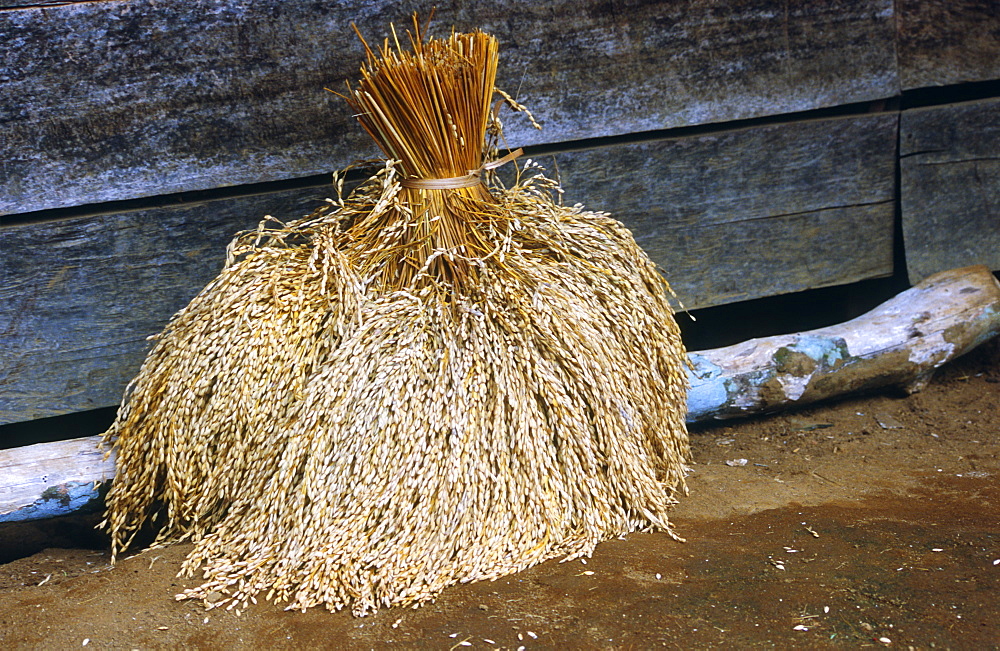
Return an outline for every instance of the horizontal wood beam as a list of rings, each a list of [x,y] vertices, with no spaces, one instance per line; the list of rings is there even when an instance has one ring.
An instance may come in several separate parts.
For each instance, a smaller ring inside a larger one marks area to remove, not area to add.
[[[1000,270],[1000,98],[973,102],[904,111],[901,117],[900,138],[901,212],[907,269],[911,282],[916,282],[934,273],[960,265],[983,264],[993,270]]]
[[[1000,79],[1000,12],[994,0],[896,0],[899,72],[902,89],[907,90]]]
[[[884,276],[892,273],[893,194],[896,115],[868,115],[770,126],[555,155],[570,201],[584,201],[590,209],[608,211],[626,223],[649,254],[660,264],[687,309]],[[149,348],[146,338],[158,332],[221,268],[227,243],[235,231],[254,227],[266,213],[285,220],[308,214],[333,188],[306,189],[0,228],[0,331],[7,347],[0,357],[0,424],[116,405]]]
[[[565,201],[612,213],[632,229],[638,243],[661,267],[686,308],[692,309],[892,275],[897,119],[895,113],[780,124],[559,154],[554,159],[566,192]]]
[[[0,106],[0,215],[300,177],[331,171],[376,151],[342,100],[323,88],[341,89],[356,76],[365,54],[349,26],[353,20],[372,43],[381,43],[391,21],[406,26],[411,8],[388,2],[361,5],[345,0],[257,0],[253,2],[112,0],[0,10],[0,78],[7,101]],[[892,0],[826,0],[806,3],[718,0],[694,3],[608,3],[595,0],[468,2],[448,0],[422,4],[422,12],[437,5],[437,32],[483,28],[502,41],[499,85],[527,104],[546,128],[538,133],[516,116],[503,115],[511,145],[550,143],[779,114],[885,98],[899,93],[894,54]]]
[[[224,263],[226,246],[236,231],[254,228],[267,213],[284,220],[304,216],[332,193],[333,187],[278,192],[168,207],[13,226],[0,229],[0,338],[4,342],[0,362],[0,424],[34,419],[116,405],[151,346],[146,338],[160,331],[172,314],[184,306],[218,273]]]

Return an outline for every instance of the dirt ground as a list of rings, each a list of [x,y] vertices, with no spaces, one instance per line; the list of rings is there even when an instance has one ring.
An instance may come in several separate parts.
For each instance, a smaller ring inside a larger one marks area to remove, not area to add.
[[[51,548],[0,566],[0,648],[150,648],[507,648],[859,648],[863,647],[985,649],[1000,646],[1000,346],[996,340],[941,370],[924,392],[909,396],[886,393],[841,401],[801,411],[698,428],[692,432],[694,462],[687,496],[673,515],[684,544],[661,534],[637,534],[602,544],[587,562],[549,563],[497,581],[452,587],[428,607],[384,611],[360,620],[345,612],[288,612],[263,601],[240,614],[173,600],[173,595],[194,582],[174,576],[188,548],[182,546],[145,552],[111,566],[102,541],[75,522],[37,524],[19,534],[25,540],[59,531],[59,538],[88,548]]]

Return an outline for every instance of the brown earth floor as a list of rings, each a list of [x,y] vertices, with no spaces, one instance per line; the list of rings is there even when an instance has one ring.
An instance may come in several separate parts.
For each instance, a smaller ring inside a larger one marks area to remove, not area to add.
[[[925,391],[908,397],[886,394],[846,400],[797,412],[701,428],[692,433],[694,460],[688,495],[674,512],[682,544],[662,534],[639,534],[601,544],[588,562],[551,562],[502,580],[450,588],[435,603],[415,610],[388,610],[360,620],[345,612],[286,612],[263,601],[240,615],[171,599],[189,581],[174,577],[187,546],[145,552],[109,568],[106,550],[52,548],[0,566],[0,647],[5,648],[466,648],[858,648],[863,647],[985,649],[1000,646],[1000,343],[994,341],[942,370]]]

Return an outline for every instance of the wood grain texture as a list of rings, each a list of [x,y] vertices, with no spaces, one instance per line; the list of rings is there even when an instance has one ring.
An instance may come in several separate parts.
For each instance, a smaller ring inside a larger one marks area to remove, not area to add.
[[[898,46],[899,70],[901,85],[904,90],[969,82],[1000,79],[1000,4],[994,0],[897,0]]]
[[[308,189],[150,210],[0,228],[0,366],[0,424],[116,405],[150,347],[145,338],[160,331],[171,315],[183,306],[222,268],[226,246],[235,231],[254,227],[266,213],[285,219],[304,215],[326,196],[326,189]]]
[[[103,507],[103,495],[98,484],[112,480],[115,475],[115,457],[112,451],[103,445],[100,437],[88,437],[69,440],[0,450],[0,468],[4,469],[0,487],[0,523],[35,520],[73,513],[85,509]],[[104,456],[107,450],[109,457]]]
[[[981,264],[1000,271],[1000,98],[974,102],[906,111],[901,115],[900,156],[902,227],[910,282],[916,282],[933,273],[958,266]]]
[[[611,212],[631,226],[638,240],[663,267],[685,305],[692,308],[858,280],[891,273],[895,115],[874,115],[748,129],[637,145],[618,146],[556,155],[569,200]],[[266,212],[285,219],[306,213],[329,193],[325,187],[0,229],[0,334],[8,344],[0,360],[0,424],[115,405],[148,349],[146,337],[159,331],[171,314],[185,304],[220,269],[226,244],[235,230],[253,227]]]
[[[885,114],[756,127],[712,134],[560,154],[556,157],[568,203],[581,202],[591,209],[608,211],[632,229],[638,242],[662,268],[682,302],[690,309],[891,275],[895,183],[896,115]]]
[[[411,11],[438,5],[438,29],[481,27],[497,35],[503,45],[499,85],[518,95],[547,127],[539,134],[515,117],[507,119],[511,144],[554,142],[783,113],[893,96],[899,91],[894,58],[892,0],[825,0],[792,6],[776,0],[709,0],[705,2],[602,2],[595,0],[468,2],[430,0],[356,3],[343,0],[195,0],[176,2],[110,0],[57,6],[0,10],[0,152],[0,215],[114,200],[304,176],[335,169],[375,152],[341,100],[323,90],[355,77],[363,53],[348,26],[352,20],[376,43],[392,21],[404,25]]]

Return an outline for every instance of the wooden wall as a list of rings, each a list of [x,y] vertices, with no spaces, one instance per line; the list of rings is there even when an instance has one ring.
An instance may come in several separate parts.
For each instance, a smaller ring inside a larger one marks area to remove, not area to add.
[[[902,224],[909,278],[915,282],[935,272],[971,263],[984,264],[995,270],[1000,268],[1000,99],[995,98],[952,105],[939,106],[903,111],[901,123],[900,154]]]
[[[606,3],[580,0],[410,3],[315,0],[185,0],[124,0],[0,11],[0,40],[5,50],[2,76],[5,95],[17,102],[5,109],[2,150],[11,152],[0,181],[0,215],[325,173],[375,151],[343,102],[323,87],[339,90],[356,75],[364,54],[349,26],[352,20],[374,41],[380,41],[391,21],[405,24],[412,9],[435,3],[442,29],[482,27],[501,39],[504,57],[498,85],[519,96],[546,126],[540,134],[513,118],[507,135],[518,145],[559,142],[785,113],[892,96],[900,88],[894,63],[891,0],[827,0],[790,13],[783,2]]]
[[[825,0],[807,3],[744,0],[596,2],[587,0],[466,2],[436,1],[439,29],[483,27],[503,43],[499,85],[528,105],[545,128],[538,133],[516,116],[506,118],[508,137],[560,173],[568,199],[611,212],[628,224],[690,309],[891,275],[897,215],[901,215],[909,275],[914,281],[943,268],[981,262],[998,267],[997,99],[896,111],[892,104],[915,89],[1000,79],[1000,21],[993,3],[969,0]],[[328,173],[375,152],[341,100],[323,87],[339,89],[356,74],[363,52],[350,29],[351,20],[374,42],[432,2],[297,0],[141,0],[67,3],[9,0],[0,6],[0,375],[0,424],[113,405],[149,347],[147,340],[219,270],[230,234],[255,225],[264,214],[296,218],[328,195]]]

